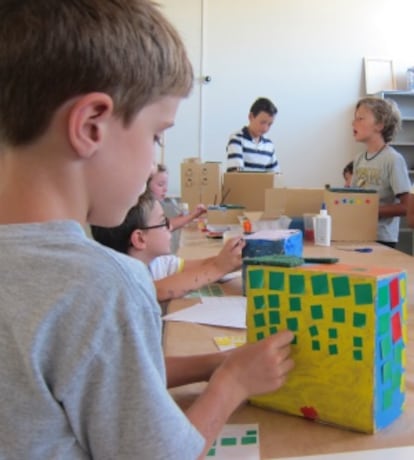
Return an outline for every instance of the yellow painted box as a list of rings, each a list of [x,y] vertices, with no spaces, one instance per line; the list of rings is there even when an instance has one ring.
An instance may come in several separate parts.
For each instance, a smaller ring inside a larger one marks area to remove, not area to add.
[[[377,268],[339,264],[306,264],[295,267],[280,267],[258,260],[249,260],[246,267],[247,323],[247,341],[252,343],[285,329],[293,330],[295,337],[292,346],[292,356],[295,362],[295,368],[289,375],[287,382],[279,391],[251,399],[251,404],[366,433],[373,433],[389,425],[402,414],[405,399],[406,333],[407,306],[406,291],[406,273],[398,269]]]

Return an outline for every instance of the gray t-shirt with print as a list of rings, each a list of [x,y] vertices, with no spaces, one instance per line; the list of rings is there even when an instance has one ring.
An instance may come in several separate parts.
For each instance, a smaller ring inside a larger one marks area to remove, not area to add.
[[[22,460],[75,459],[195,459],[203,448],[204,440],[177,406],[167,391],[160,332],[160,312],[147,268],[136,260],[105,248],[87,237],[79,224],[71,221],[0,226],[0,458]]]
[[[352,182],[352,186],[368,189],[374,189],[378,191],[380,204],[390,204],[398,202],[397,195],[409,192],[411,187],[406,163],[402,155],[388,144],[381,152],[372,158],[367,157],[366,153],[362,153],[358,155],[354,162]],[[398,242],[400,217],[391,217],[389,218],[379,218],[377,230],[377,240],[387,242]]]

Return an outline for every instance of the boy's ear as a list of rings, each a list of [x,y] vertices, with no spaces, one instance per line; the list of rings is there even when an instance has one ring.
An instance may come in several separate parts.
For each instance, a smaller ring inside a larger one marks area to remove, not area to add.
[[[109,122],[113,113],[113,102],[111,97],[104,93],[90,93],[79,98],[70,109],[68,116],[68,131],[69,141],[77,154],[82,157],[86,158],[92,156],[99,147],[104,137]]]
[[[145,233],[141,230],[137,229],[132,232],[132,233],[130,237],[130,241],[135,250],[141,251],[145,249],[146,249],[146,244]]]

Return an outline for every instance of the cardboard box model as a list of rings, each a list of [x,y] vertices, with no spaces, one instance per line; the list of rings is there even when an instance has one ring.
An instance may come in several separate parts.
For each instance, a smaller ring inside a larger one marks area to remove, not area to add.
[[[222,198],[222,182],[221,163],[217,162],[209,162],[201,163],[198,158],[186,159],[181,165],[181,201],[189,204],[189,209],[192,210],[200,203],[207,205],[220,203]]]
[[[299,257],[302,257],[303,249],[303,233],[299,230],[262,230],[245,236],[245,246],[242,251],[242,257],[256,257],[272,255],[287,255]]]
[[[283,178],[282,174],[261,172],[260,173],[248,172],[232,172],[223,174],[223,195],[225,198],[224,202],[230,204],[236,204],[244,206],[247,211],[264,211],[265,207],[265,190],[269,188],[274,188],[282,185]]]
[[[247,326],[247,342],[255,342],[281,330],[289,329],[296,335],[291,346],[295,367],[291,372],[285,385],[276,392],[252,398],[251,402],[256,405],[361,432],[372,433],[387,426],[400,416],[404,408],[405,394],[405,376],[407,332],[406,273],[399,270],[337,264],[306,264],[293,267],[274,266],[268,259],[265,263],[255,259],[246,262]]]
[[[326,189],[324,192],[324,199],[328,212],[332,218],[332,228],[331,241],[375,241],[377,238],[377,234],[379,202],[379,197],[377,192],[372,190],[363,190],[345,189]]]
[[[282,255],[283,256],[292,256],[295,258],[301,258],[303,251],[303,233],[299,230],[265,230],[256,232],[250,235],[245,236],[245,245],[242,251],[242,257],[244,262],[250,259],[254,260],[254,258],[261,257]],[[246,270],[247,264],[243,263],[242,272],[242,279],[243,295],[246,295]]]
[[[241,215],[243,217],[244,207],[235,205],[224,205],[220,206],[208,206],[207,211],[207,225],[231,225],[240,223],[239,218]]]
[[[290,217],[301,217],[306,213],[318,213],[324,198],[324,188],[285,188],[279,188],[267,189],[265,192],[265,210],[264,217],[270,219],[280,217],[282,214]]]
[[[320,189],[314,188],[281,188],[279,189],[269,189],[265,191],[265,208],[264,217],[268,219],[286,215],[290,217],[302,217],[306,213],[319,213],[322,202],[326,203],[327,209],[332,218],[332,228],[331,241],[375,241],[377,237],[378,211],[379,205],[378,193],[372,190],[360,190],[345,188]]]

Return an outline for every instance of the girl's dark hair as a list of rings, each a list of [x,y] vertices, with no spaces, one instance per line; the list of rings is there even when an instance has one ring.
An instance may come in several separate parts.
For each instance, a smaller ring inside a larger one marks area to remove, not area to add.
[[[146,191],[139,199],[136,205],[131,208],[122,224],[116,227],[109,228],[91,225],[91,232],[95,240],[104,245],[124,254],[128,254],[130,243],[131,234],[137,229],[146,227],[148,224],[149,217],[156,201],[150,192]]]

